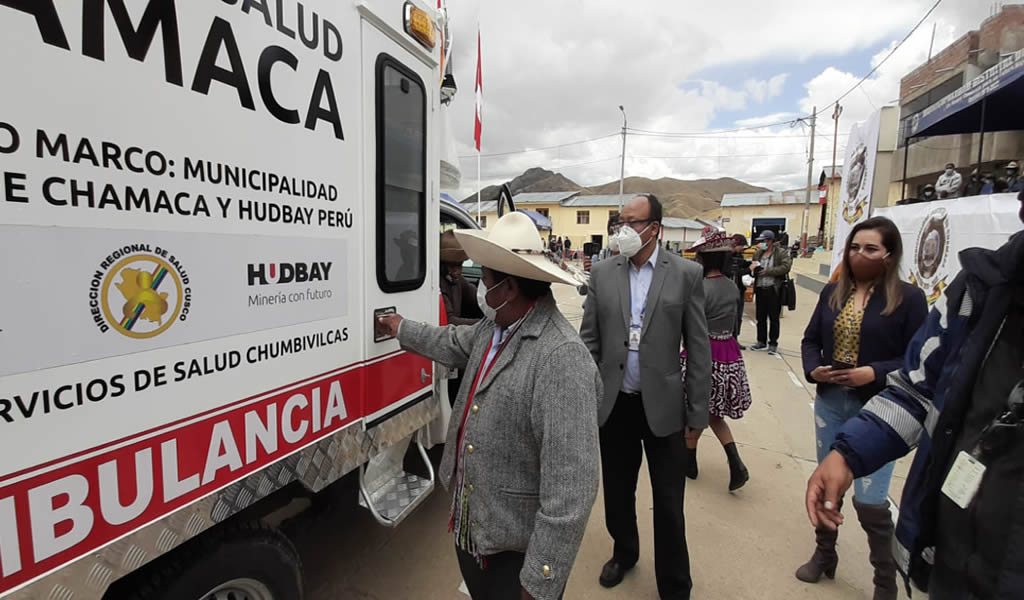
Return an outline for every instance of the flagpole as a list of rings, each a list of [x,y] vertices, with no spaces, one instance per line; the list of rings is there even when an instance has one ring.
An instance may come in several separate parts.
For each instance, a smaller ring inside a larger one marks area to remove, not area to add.
[[[478,186],[477,197],[477,224],[481,225],[482,218],[481,213],[482,188],[481,165],[482,119],[482,59],[480,26],[478,21],[478,47],[477,66],[475,86],[475,105],[474,138],[477,155],[477,182]]]

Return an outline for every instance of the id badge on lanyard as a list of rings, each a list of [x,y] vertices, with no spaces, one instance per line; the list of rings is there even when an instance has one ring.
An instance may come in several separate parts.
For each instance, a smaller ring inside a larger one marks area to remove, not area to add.
[[[631,323],[629,330],[628,347],[630,351],[639,352],[639,346],[642,329],[642,325],[644,317],[644,313],[641,313],[640,319],[640,323]]]
[[[961,508],[966,509],[977,495],[983,480],[987,465],[1004,454],[1024,427],[1024,379],[1013,388],[1008,399],[1008,408],[983,430],[981,438],[970,453],[963,451],[959,452],[941,488],[941,492]]]

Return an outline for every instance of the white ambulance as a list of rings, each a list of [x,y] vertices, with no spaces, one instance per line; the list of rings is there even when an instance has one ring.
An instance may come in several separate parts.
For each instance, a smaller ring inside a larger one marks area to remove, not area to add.
[[[433,489],[433,473],[418,434],[447,401],[432,364],[374,331],[375,315],[395,310],[419,320],[437,323],[439,214],[452,226],[473,227],[467,214],[440,201],[442,11],[415,0],[0,0],[0,520],[0,597],[18,599],[294,600],[302,597],[301,574],[293,545],[268,523],[268,515],[295,496],[317,492],[347,474],[358,472],[362,502],[383,525],[395,525]],[[411,442],[425,462],[420,476],[402,471],[402,459]]]

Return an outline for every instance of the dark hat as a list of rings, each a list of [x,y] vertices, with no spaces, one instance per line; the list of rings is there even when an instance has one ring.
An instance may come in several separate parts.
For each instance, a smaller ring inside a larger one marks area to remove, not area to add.
[[[456,238],[453,231],[449,230],[441,234],[440,239],[440,262],[445,263],[450,263],[461,264],[469,258]]]
[[[763,231],[762,231],[756,241],[775,241],[776,236],[773,230],[768,229]]]

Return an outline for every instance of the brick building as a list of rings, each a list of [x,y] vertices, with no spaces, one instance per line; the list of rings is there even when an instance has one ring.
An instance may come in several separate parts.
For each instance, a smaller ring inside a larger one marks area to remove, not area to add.
[[[998,63],[1001,58],[1024,47],[1024,4],[1004,5],[1000,11],[982,22],[977,30],[970,31],[904,77],[900,87],[900,132],[897,151],[893,155],[889,201],[890,205],[901,197],[901,183],[905,179],[907,197],[916,195],[925,184],[934,183],[947,163],[954,163],[965,180],[978,161],[979,134],[969,134],[912,138],[906,164],[906,177],[903,176],[906,142],[903,130],[910,119]],[[1010,161],[1024,159],[1024,131],[985,133],[981,171],[994,171]]]

